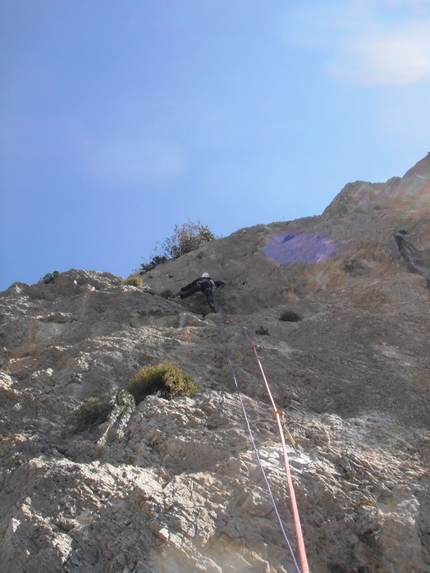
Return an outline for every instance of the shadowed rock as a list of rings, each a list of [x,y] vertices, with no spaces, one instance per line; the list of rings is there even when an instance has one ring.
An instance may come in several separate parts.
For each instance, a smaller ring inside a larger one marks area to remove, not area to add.
[[[400,253],[406,262],[410,271],[417,273],[426,278],[428,286],[430,287],[430,249],[419,250],[406,240],[405,235],[408,233],[405,231],[399,231],[393,235]]]

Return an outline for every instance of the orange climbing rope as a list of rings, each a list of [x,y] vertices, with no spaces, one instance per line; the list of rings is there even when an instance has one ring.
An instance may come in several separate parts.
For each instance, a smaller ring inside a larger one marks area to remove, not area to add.
[[[302,573],[309,573],[309,569],[303,535],[295,493],[294,486],[292,481],[283,428],[284,423],[284,412],[277,408],[260,359],[257,352],[257,346],[253,344],[245,329],[242,326],[242,331],[250,344],[256,357],[273,409],[275,418],[277,422],[281,439],[288,488],[295,529],[300,565],[301,569],[299,570],[293,552],[292,554],[297,569]],[[221,331],[229,365],[234,379],[250,434],[254,449],[268,487],[269,493],[272,497],[271,490],[260,461],[258,453],[249,425],[249,423],[239,387],[235,376],[227,346],[223,332]],[[273,504],[283,532],[289,546],[290,545],[278,513],[275,501],[272,499]],[[224,321],[227,317],[220,304],[219,306]],[[230,318],[227,322],[231,322]]]
[[[224,334],[224,332],[220,324],[220,331],[228,363],[240,402],[247,427],[250,440],[253,447],[257,462],[260,468],[277,518],[286,543],[290,551],[297,573],[302,573],[300,569],[291,544],[281,518],[272,490],[260,457],[256,443],[253,434],[247,412],[241,391],[233,366],[228,346]]]
[[[274,411],[274,416],[277,421],[282,444],[286,474],[290,498],[291,507],[293,516],[298,548],[299,558],[302,573],[309,573],[309,570],[304,542],[298,509],[290,469],[283,428],[283,422],[284,412],[277,409],[273,396],[260,359],[257,352],[257,348],[255,344],[253,344],[245,330],[243,329],[245,336],[251,345],[255,355]]]

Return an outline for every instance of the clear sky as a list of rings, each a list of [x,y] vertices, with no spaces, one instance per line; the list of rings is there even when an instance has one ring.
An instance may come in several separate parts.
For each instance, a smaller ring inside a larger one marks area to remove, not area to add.
[[[216,235],[226,236],[243,227],[320,214],[347,182],[359,180],[378,182],[403,174],[430,151],[430,0],[0,0],[0,291],[17,281],[33,283],[48,272],[73,268],[106,271],[125,277],[152,255],[154,247],[173,234],[174,226],[192,220],[209,226]]]

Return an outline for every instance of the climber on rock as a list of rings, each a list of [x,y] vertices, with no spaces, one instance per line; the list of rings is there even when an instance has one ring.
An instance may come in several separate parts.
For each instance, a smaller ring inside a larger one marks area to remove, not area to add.
[[[215,281],[210,277],[209,273],[205,272],[199,278],[195,280],[191,283],[182,288],[180,292],[177,296],[177,298],[182,299],[186,298],[198,292],[203,292],[210,307],[212,312],[216,312],[213,296],[213,290],[214,286],[217,289],[226,285],[224,281]]]

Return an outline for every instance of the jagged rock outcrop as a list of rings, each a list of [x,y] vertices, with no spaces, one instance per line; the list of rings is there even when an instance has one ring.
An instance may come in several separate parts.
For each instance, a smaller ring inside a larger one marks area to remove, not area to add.
[[[243,229],[145,273],[145,287],[126,285],[112,274],[74,270],[60,273],[53,282],[30,285],[16,283],[0,295],[1,389],[0,414],[0,573],[73,572],[150,573],[217,572],[289,573],[296,570],[281,531],[247,432],[230,365],[238,379],[256,444],[290,541],[295,543],[277,428],[254,353],[244,333],[256,344],[278,407],[285,412],[288,428],[299,446],[288,448],[311,573],[430,573],[430,488],[429,291],[424,277],[408,272],[392,234],[403,228],[424,251],[430,243],[430,159],[428,155],[403,177],[376,184],[361,182],[348,184],[320,216]],[[172,360],[197,379],[201,391],[192,398],[147,397],[124,422],[73,434],[67,421],[73,411],[91,397],[101,397],[125,385],[143,365]],[[204,271],[228,284],[214,296],[223,313],[203,317],[196,312],[196,297],[180,301],[169,295]],[[293,310],[303,319],[295,323],[279,320],[284,310]]]
[[[400,253],[407,263],[409,269],[413,272],[415,272],[423,276],[427,281],[428,286],[430,286],[430,249],[422,250],[417,249],[414,245],[405,238],[406,232],[400,231],[394,234],[394,238],[397,244]]]

